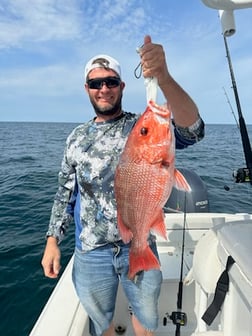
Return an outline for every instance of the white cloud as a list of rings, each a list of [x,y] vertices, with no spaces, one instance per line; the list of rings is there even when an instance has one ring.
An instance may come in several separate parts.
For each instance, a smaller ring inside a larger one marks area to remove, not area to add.
[[[83,85],[80,74],[80,69],[78,66],[74,67],[68,67],[59,64],[50,66],[39,67],[28,69],[16,69],[6,72],[3,71],[0,76],[0,89],[2,92],[11,93],[15,92],[16,94],[24,96],[64,96],[69,96],[75,94],[81,90]]]
[[[80,12],[75,5],[75,1],[67,0],[62,2],[49,0],[36,0],[32,1],[26,0],[9,0],[3,2],[0,11],[0,48],[17,47],[21,47],[24,42],[35,42],[62,39],[70,39],[76,36],[80,30],[79,21]]]
[[[86,0],[83,4],[83,11],[84,15],[83,24],[83,29],[86,33],[82,38],[87,42],[94,42],[97,40],[101,41],[106,40],[120,42],[123,44],[127,44],[134,40],[139,39],[139,33],[143,30],[144,32],[144,27],[151,24],[148,12],[142,0],[134,0],[130,1],[124,0],[113,0],[99,1]],[[141,33],[141,39],[143,34]]]
[[[139,57],[134,49],[142,44],[144,35],[148,32],[153,38],[153,42],[163,44],[165,50],[170,71],[178,81],[192,96],[199,106],[206,121],[226,121],[219,111],[227,103],[222,89],[223,85],[227,90],[231,86],[217,11],[205,8],[199,0],[189,0],[192,2],[180,2],[173,0],[157,2],[153,0],[64,0],[1,0],[0,9],[0,62],[0,98],[5,99],[15,92],[15,102],[21,97],[43,99],[47,96],[57,99],[60,108],[62,99],[73,99],[73,104],[81,105],[83,100],[76,101],[76,93],[83,97],[83,73],[84,63],[94,54],[109,53],[121,62],[123,77],[127,83],[124,98],[124,103],[127,109],[141,111],[145,104],[145,90],[142,78],[137,81],[134,77],[133,72],[139,61]],[[251,104],[252,55],[249,48],[252,38],[249,15],[239,11],[236,22],[237,34],[229,40],[244,110]],[[65,107],[62,103],[62,112]],[[164,98],[160,97],[162,104]]]

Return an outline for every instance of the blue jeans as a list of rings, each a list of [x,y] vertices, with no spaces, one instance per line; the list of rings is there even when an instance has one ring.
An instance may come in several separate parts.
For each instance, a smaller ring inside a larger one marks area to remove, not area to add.
[[[73,282],[78,296],[91,320],[91,334],[94,336],[101,336],[103,332],[108,329],[113,319],[118,285],[120,281],[133,312],[133,313],[144,328],[149,331],[154,331],[158,325],[158,301],[162,280],[162,274],[160,270],[141,271],[135,281],[129,280],[128,277],[129,244],[125,245],[122,241],[115,244],[111,243],[88,252],[83,252],[76,248],[75,253],[73,269]],[[150,246],[155,255],[158,256],[156,245],[153,241]]]

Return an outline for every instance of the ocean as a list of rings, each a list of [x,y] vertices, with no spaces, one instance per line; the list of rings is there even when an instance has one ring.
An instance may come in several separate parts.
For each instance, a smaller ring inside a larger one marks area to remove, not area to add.
[[[58,280],[48,279],[44,277],[40,263],[45,245],[45,234],[49,220],[52,203],[57,187],[57,176],[61,161],[66,137],[76,125],[68,123],[46,123],[0,122],[0,192],[1,198],[0,209],[0,309],[2,313],[0,323],[0,336],[24,336],[28,335]],[[252,212],[252,186],[248,183],[234,183],[232,175],[234,170],[245,166],[244,154],[242,149],[239,130],[236,125],[206,125],[206,135],[203,141],[189,148],[176,153],[176,167],[181,168],[187,168],[197,173],[206,184],[211,212],[228,212],[232,213],[241,212]],[[74,225],[71,225],[66,240],[61,244],[63,270],[71,256],[74,246]],[[252,125],[248,126],[250,140],[252,137]]]

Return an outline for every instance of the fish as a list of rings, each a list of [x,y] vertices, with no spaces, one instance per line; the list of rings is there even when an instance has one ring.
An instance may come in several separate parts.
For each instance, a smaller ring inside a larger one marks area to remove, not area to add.
[[[137,274],[142,271],[147,271],[151,269],[160,269],[160,265],[159,261],[152,251],[149,245],[148,239],[151,233],[157,234],[166,239],[166,229],[163,208],[169,197],[173,187],[190,192],[191,188],[182,174],[174,167],[175,157],[175,139],[170,110],[167,106],[161,106],[150,100],[144,113],[140,116],[129,135],[115,170],[114,189],[117,208],[117,222],[118,228],[122,241],[126,244],[130,242],[129,257],[129,264],[128,279],[134,279]]]

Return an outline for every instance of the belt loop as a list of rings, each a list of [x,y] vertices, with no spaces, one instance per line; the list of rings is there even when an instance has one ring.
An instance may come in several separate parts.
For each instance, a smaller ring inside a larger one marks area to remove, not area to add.
[[[120,252],[120,246],[114,243],[113,242],[114,248],[114,252],[116,258]]]

